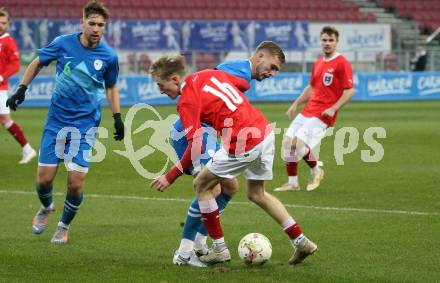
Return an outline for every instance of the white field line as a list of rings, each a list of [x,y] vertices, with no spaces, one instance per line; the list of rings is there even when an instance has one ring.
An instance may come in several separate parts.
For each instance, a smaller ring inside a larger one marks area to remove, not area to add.
[[[335,207],[330,207],[312,206],[306,205],[288,204],[284,203],[285,206],[289,208],[298,208],[320,210],[350,212],[370,213],[389,214],[417,215],[426,216],[439,216],[440,213],[434,212],[409,211],[401,210],[374,209],[364,208]],[[86,194],[86,198],[112,199],[134,200],[149,201],[159,201],[180,202],[190,203],[191,199],[174,198],[146,197],[135,196],[113,195]],[[15,194],[20,195],[36,195],[36,192],[20,191],[12,191],[0,190],[1,194],[11,195]],[[253,203],[249,202],[231,201],[231,205],[250,205]],[[59,196],[64,196],[64,193],[54,193],[54,195]]]

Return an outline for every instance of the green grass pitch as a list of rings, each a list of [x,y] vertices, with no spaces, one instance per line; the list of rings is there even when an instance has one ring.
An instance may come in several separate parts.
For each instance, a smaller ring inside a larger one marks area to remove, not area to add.
[[[325,163],[325,178],[320,188],[314,192],[273,193],[283,202],[308,236],[318,244],[320,250],[299,267],[286,264],[293,251],[286,236],[278,225],[261,210],[246,200],[243,178],[240,176],[240,190],[222,217],[225,236],[233,257],[230,263],[202,269],[176,267],[172,265],[172,256],[179,243],[182,230],[181,226],[193,194],[190,177],[183,176],[163,194],[149,189],[150,181],[143,178],[134,170],[128,159],[112,151],[125,149],[123,143],[112,141],[113,123],[109,110],[104,109],[102,126],[109,128],[109,139],[100,138],[107,151],[104,161],[92,164],[85,186],[85,200],[71,227],[70,242],[64,246],[50,245],[50,239],[60,216],[64,200],[66,176],[65,167],[61,166],[55,183],[57,212],[49,220],[49,226],[46,232],[39,236],[31,234],[31,220],[40,205],[34,191],[37,164],[35,160],[24,166],[17,165],[21,153],[19,147],[6,131],[0,130],[1,149],[0,168],[0,282],[228,282],[439,282],[440,278],[440,102],[349,103],[341,112],[334,133],[342,127],[355,127],[359,133],[359,144],[353,152],[344,156],[344,165],[337,165],[334,157],[335,134],[323,140],[320,159]],[[259,232],[270,238],[273,248],[272,258],[266,265],[259,267],[248,267],[239,260],[236,248],[241,237],[250,232]],[[47,109],[19,109],[12,117],[20,124],[31,143],[38,148]],[[371,149],[363,140],[363,134],[368,127],[383,127],[386,131],[386,138],[376,139],[385,150],[381,162],[369,163],[361,159],[361,151]],[[289,122],[284,114],[289,105],[285,103],[257,104],[271,122],[277,122],[277,127],[286,128]],[[274,166],[274,180],[267,183],[267,192],[286,181],[280,147],[282,135],[276,135],[277,149]],[[157,170],[166,160],[165,155],[158,151],[142,160],[143,166],[150,171]],[[148,142],[152,130],[133,135],[134,146],[137,150]],[[136,117],[132,130],[146,120],[155,117],[151,112],[141,110]],[[299,170],[301,186],[305,188],[309,171],[305,164],[301,163]],[[176,112],[173,106],[156,107],[163,117]]]

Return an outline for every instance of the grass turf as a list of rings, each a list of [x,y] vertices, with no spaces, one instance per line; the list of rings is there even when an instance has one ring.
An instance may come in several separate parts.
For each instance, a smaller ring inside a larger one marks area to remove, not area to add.
[[[290,266],[286,263],[292,252],[288,240],[278,225],[260,209],[246,200],[244,182],[240,177],[240,190],[226,210],[222,218],[226,239],[231,249],[233,258],[230,263],[204,269],[181,268],[171,265],[172,256],[179,243],[186,211],[193,194],[190,177],[182,177],[163,194],[149,189],[149,180],[142,178],[126,158],[115,153],[113,149],[124,150],[124,145],[109,138],[99,138],[108,152],[102,162],[93,164],[86,179],[85,200],[71,228],[70,241],[66,246],[55,246],[49,242],[61,212],[65,193],[66,173],[61,165],[55,184],[57,210],[50,219],[48,230],[40,236],[31,234],[31,220],[39,205],[34,189],[37,161],[19,167],[20,150],[11,136],[4,131],[0,135],[2,145],[0,165],[0,205],[2,213],[0,219],[0,281],[11,282],[96,281],[185,282],[203,281],[226,282],[438,282],[440,275],[440,195],[438,191],[440,166],[438,162],[440,155],[439,140],[440,102],[392,102],[388,103],[349,103],[341,113],[333,135],[323,141],[320,158],[325,164],[325,180],[316,192],[274,193],[284,203],[307,235],[319,245],[319,251],[302,265]],[[250,232],[260,232],[272,240],[273,256],[266,265],[259,267],[247,267],[238,259],[236,247],[240,238]],[[12,116],[21,126],[32,145],[38,148],[47,109],[21,109]],[[334,156],[335,135],[341,127],[354,127],[360,134],[359,145],[353,152],[344,156],[344,166],[337,165]],[[383,159],[376,163],[367,163],[361,160],[361,150],[371,150],[362,137],[368,127],[383,127],[386,131],[386,138],[377,140],[384,149]],[[269,120],[286,129],[289,123],[284,115],[288,104],[257,104]],[[268,192],[286,181],[280,147],[282,135],[277,135],[277,149],[274,166],[274,180],[266,184]],[[164,153],[157,151],[141,160],[144,167],[151,171],[160,169],[166,160]],[[132,136],[134,146],[137,150],[148,142],[153,131],[149,130]],[[141,110],[135,118],[131,132],[148,119],[158,119],[150,112]],[[299,170],[301,186],[305,188],[309,171],[305,164],[301,163]],[[110,138],[113,131],[110,113],[104,109],[102,126],[108,128]],[[156,107],[163,117],[176,112],[173,106]]]

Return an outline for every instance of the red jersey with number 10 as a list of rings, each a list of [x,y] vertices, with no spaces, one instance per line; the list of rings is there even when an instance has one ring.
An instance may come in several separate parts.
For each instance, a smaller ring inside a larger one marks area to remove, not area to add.
[[[317,117],[329,126],[333,126],[338,114],[337,111],[334,116],[330,118],[326,118],[322,116],[322,112],[329,108],[337,102],[342,95],[344,90],[347,89],[353,88],[353,82],[352,69],[350,63],[341,55],[338,53],[332,58],[326,61],[325,57],[319,58],[315,63],[311,75],[310,85],[313,87],[313,94],[302,111],[301,114],[307,117]]]
[[[262,113],[251,105],[243,92],[250,88],[249,82],[218,70],[205,70],[188,76],[182,89],[182,92],[178,102],[177,107],[182,122],[183,128],[187,130],[186,137],[189,142],[193,140],[195,134],[201,126],[201,122],[209,124],[219,133],[222,138],[222,145],[230,154],[241,154],[251,149],[260,143],[272,130],[271,126]]]
[[[0,74],[3,78],[3,82],[0,83],[0,90],[8,90],[8,78],[19,71],[20,66],[19,63],[19,53],[15,41],[7,32],[0,37]]]

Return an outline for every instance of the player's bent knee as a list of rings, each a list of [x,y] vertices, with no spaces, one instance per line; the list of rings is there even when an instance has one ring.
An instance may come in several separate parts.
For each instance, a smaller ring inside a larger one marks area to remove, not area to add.
[[[257,204],[262,203],[264,195],[259,193],[254,192],[250,192],[247,194],[247,198],[252,202]]]
[[[67,186],[69,193],[74,194],[80,194],[78,193],[82,192],[83,185],[83,181],[81,180],[69,180]]]
[[[283,160],[286,162],[295,162],[296,160],[296,153],[295,155],[296,149],[296,139],[292,139],[288,137],[285,136],[282,143],[282,150]]]
[[[309,150],[307,146],[302,142],[297,142],[296,146],[295,155],[299,161],[301,159],[308,153]]]
[[[285,136],[284,137],[282,143],[283,148],[286,149],[295,150],[296,145],[297,141],[296,143],[296,138],[293,139],[289,137]]]
[[[230,179],[224,180],[220,182],[222,191],[227,194],[230,195],[234,195],[238,190],[238,183],[236,179],[234,178],[235,179]]]
[[[46,179],[38,178],[38,182],[37,182],[39,187],[42,188],[48,188],[52,186],[53,182],[51,179]]]
[[[201,178],[196,177],[193,181],[193,186],[196,193],[197,194],[201,193],[203,190],[202,183],[200,179]]]
[[[3,127],[7,128],[9,127],[11,127],[9,126],[13,124],[13,121],[9,115],[10,114],[0,114],[0,123],[1,123]]]
[[[37,182],[40,187],[45,188],[52,186],[54,178],[54,174],[51,172],[49,172],[39,171],[38,174]]]

